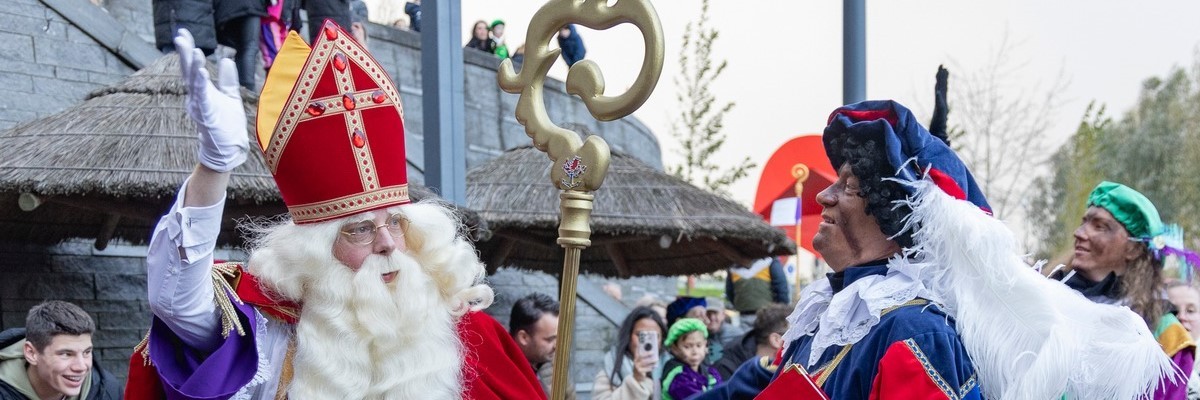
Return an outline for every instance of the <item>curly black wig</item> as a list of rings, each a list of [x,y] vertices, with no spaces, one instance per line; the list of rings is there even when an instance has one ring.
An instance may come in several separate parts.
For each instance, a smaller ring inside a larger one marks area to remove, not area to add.
[[[859,179],[861,196],[866,199],[865,213],[874,217],[884,234],[892,238],[903,248],[910,248],[913,244],[912,231],[904,231],[904,221],[912,212],[910,207],[895,202],[905,199],[909,194],[900,183],[885,179],[895,177],[896,169],[889,164],[882,137],[866,137],[862,135],[844,134],[844,135],[826,135],[825,145],[834,167],[840,169],[843,163],[849,164],[852,172]]]

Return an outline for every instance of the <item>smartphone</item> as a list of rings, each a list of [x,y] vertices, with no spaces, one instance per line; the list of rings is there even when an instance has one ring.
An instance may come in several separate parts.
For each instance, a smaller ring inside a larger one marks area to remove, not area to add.
[[[659,334],[657,331],[651,331],[650,330],[637,332],[638,343],[637,348],[637,358],[640,359],[644,357],[650,356],[654,358],[658,358]]]

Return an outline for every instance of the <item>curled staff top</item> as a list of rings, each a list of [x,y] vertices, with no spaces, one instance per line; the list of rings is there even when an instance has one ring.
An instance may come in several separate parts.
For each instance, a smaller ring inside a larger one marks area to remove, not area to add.
[[[604,96],[604,82],[597,63],[585,59],[570,67],[566,81],[567,93],[580,96],[591,114],[599,120],[610,121],[629,115],[646,101],[657,84],[663,66],[664,48],[663,32],[656,13],[648,0],[622,0],[610,6],[607,0],[551,0],[534,14],[527,32],[527,46],[523,65],[519,74],[514,69],[511,60],[503,60],[498,73],[498,83],[503,91],[521,94],[516,109],[516,120],[524,125],[536,148],[546,152],[556,166],[551,172],[551,180],[561,190],[593,191],[600,187],[606,174],[610,154],[607,143],[593,135],[583,142],[576,133],[553,124],[548,117],[543,98],[543,84],[547,72],[560,55],[560,49],[549,49],[548,45],[562,27],[573,23],[599,30],[607,29],[622,23],[631,23],[643,33],[645,53],[640,73],[627,92],[614,96]]]

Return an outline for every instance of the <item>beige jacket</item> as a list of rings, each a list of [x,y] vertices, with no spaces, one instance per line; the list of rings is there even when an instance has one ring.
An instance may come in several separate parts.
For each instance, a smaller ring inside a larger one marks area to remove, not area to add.
[[[551,397],[551,393],[554,370],[553,361],[544,363],[538,368],[536,372],[539,382],[546,394],[547,398]],[[569,388],[565,393],[566,400],[576,400],[575,386],[569,375],[565,386]]]
[[[623,380],[620,387],[614,388],[606,371],[601,370],[597,372],[594,382],[592,396],[592,400],[644,400],[651,399],[652,391],[653,381],[646,381],[652,387],[647,387],[633,377],[628,378]]]

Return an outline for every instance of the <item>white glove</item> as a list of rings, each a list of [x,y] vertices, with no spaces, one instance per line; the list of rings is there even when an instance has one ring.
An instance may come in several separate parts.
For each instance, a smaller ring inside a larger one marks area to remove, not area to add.
[[[247,122],[240,91],[237,72],[233,61],[226,58],[220,59],[218,71],[218,85],[214,86],[205,67],[206,61],[203,52],[195,47],[194,39],[186,29],[180,29],[174,40],[180,60],[181,71],[186,90],[185,103],[186,112],[196,125],[200,147],[198,153],[201,164],[217,172],[228,172],[243,163],[246,159],[249,148]]]

